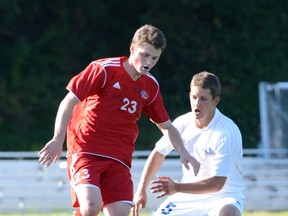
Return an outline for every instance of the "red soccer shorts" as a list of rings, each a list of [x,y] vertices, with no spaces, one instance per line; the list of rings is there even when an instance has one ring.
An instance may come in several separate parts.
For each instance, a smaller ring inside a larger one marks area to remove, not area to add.
[[[79,207],[79,203],[75,192],[73,189],[74,186],[81,184],[85,184],[97,186],[101,191],[102,198],[103,202],[103,206],[107,205],[107,204],[119,201],[127,201],[132,203],[133,197],[133,183],[130,171],[126,166],[115,160],[103,157],[101,157],[89,154],[81,153],[68,156],[67,163],[68,167],[68,177],[72,187],[71,190],[72,207]]]

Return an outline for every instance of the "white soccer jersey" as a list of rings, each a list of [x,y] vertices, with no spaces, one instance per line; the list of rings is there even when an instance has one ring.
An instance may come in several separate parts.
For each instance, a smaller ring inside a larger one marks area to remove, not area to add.
[[[227,178],[225,185],[220,191],[214,193],[200,194],[181,194],[182,199],[189,199],[189,197],[194,200],[198,200],[203,198],[207,199],[211,198],[215,199],[228,196],[243,198],[243,193],[244,186],[242,178],[242,157],[243,153],[242,144],[242,139],[241,134],[236,124],[230,119],[224,115],[217,109],[212,120],[206,128],[200,129],[195,126],[195,120],[192,112],[187,113],[177,118],[173,123],[180,133],[186,147],[193,157],[200,162],[201,166],[198,175],[195,176],[192,168],[189,170],[182,166],[183,173],[182,182],[193,182],[215,176],[226,176]],[[166,137],[164,135],[156,144],[157,151],[165,155],[169,154],[169,152],[173,150]]]

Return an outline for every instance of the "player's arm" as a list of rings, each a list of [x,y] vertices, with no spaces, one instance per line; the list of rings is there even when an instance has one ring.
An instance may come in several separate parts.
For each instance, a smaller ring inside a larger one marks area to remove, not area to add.
[[[150,187],[152,193],[161,193],[155,197],[159,198],[168,195],[170,195],[179,192],[185,193],[200,194],[211,193],[216,192],[222,189],[226,181],[227,177],[221,176],[216,176],[202,180],[197,182],[189,183],[177,183],[173,181],[170,177],[164,176],[159,176],[157,180],[152,181],[153,186]]]
[[[199,171],[200,167],[200,163],[193,157],[191,156],[185,147],[183,141],[179,132],[174,126],[170,120],[166,121],[167,122],[157,124],[157,125],[162,132],[167,135],[173,147],[180,155],[180,159],[181,161],[188,170],[189,168],[189,163],[192,165],[194,172],[195,175],[197,175]]]
[[[63,147],[64,139],[65,141],[67,127],[73,112],[73,110],[76,104],[80,102],[78,98],[71,92],[69,92],[61,102],[58,109],[55,121],[54,131],[54,135],[53,137],[44,147],[39,153],[40,158],[39,159],[40,164],[43,165],[49,166],[52,162],[56,162],[59,158],[61,155]]]
[[[151,180],[161,166],[165,158],[165,155],[160,154],[157,150],[154,149],[150,154],[147,160],[143,169],[142,174],[140,180],[138,184],[137,190],[134,196],[134,202],[135,204],[133,208],[132,207],[132,212],[133,216],[138,216],[140,207],[145,208],[147,203],[147,197],[146,190]]]

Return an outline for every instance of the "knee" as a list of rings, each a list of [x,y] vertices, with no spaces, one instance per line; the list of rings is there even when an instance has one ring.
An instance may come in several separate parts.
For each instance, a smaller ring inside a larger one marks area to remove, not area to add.
[[[80,210],[81,216],[97,216],[98,214],[101,210],[101,205],[100,205],[96,203],[97,202],[93,203],[90,202],[85,205],[80,206]]]
[[[228,205],[224,206],[221,210],[220,209],[219,216],[241,216],[241,212],[238,209],[238,208],[232,205]]]

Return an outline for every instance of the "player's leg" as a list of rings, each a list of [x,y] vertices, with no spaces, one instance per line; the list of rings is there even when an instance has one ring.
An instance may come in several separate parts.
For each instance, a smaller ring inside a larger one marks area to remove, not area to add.
[[[243,211],[244,199],[245,198],[239,197],[238,198],[232,197],[222,197],[224,198],[219,198],[214,200],[210,200],[207,204],[208,210],[210,205],[210,207],[212,207],[208,212],[208,216],[241,216]]]
[[[222,207],[219,213],[219,216],[241,216],[241,212],[240,211],[236,206],[232,205],[226,205]]]
[[[128,216],[131,210],[132,205],[129,203],[119,201],[119,202],[110,203],[104,207],[103,211],[105,215],[106,216]]]
[[[71,189],[72,207],[78,208],[76,212],[76,216],[96,216],[102,208],[102,197],[101,192],[99,187],[100,183],[100,175],[106,168],[110,164],[106,165],[102,160],[103,159],[87,154],[74,154],[76,155],[69,156],[67,160],[68,166],[68,177],[70,181]]]
[[[80,185],[82,184],[78,185],[74,188],[74,189],[77,195],[78,201],[80,206],[79,210],[82,216],[96,216],[101,211],[102,205],[102,200],[101,193],[99,188],[95,186],[85,185]]]
[[[129,168],[118,162],[119,161],[111,160],[110,161],[109,169],[105,170],[105,174],[101,182],[102,187],[101,187],[103,202],[103,211],[106,216],[127,216],[130,214],[131,208],[133,205],[133,186],[132,177]]]

